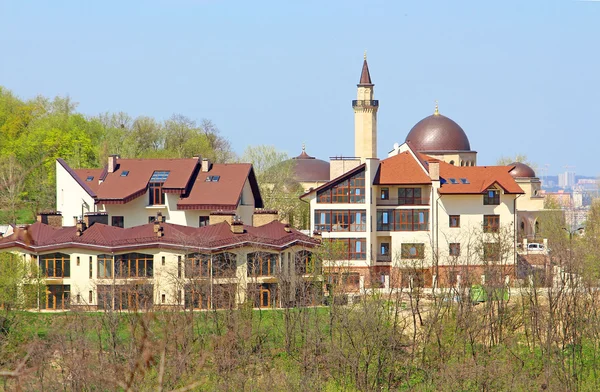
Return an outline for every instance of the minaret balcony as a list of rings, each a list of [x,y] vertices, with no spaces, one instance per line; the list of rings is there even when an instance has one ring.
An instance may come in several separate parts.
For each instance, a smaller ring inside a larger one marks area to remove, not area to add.
[[[378,107],[379,103],[379,101],[377,100],[353,100],[352,103],[352,105],[354,108],[359,107]]]

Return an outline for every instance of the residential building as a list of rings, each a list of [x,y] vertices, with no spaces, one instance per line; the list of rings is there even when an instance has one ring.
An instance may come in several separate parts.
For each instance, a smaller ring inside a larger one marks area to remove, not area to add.
[[[477,166],[477,152],[472,150],[466,133],[456,122],[440,113],[437,103],[433,114],[418,122],[408,133],[403,144],[396,143],[386,159],[379,160],[376,153],[378,100],[374,99],[374,87],[365,56],[356,98],[352,103],[355,117],[355,157],[331,160],[331,180],[303,195],[303,199],[309,201],[311,210],[311,231],[328,243],[340,244],[335,258],[324,264],[326,271],[344,270],[355,289],[368,286],[383,287],[397,287],[410,285],[439,286],[476,283],[491,279],[503,285],[513,277],[516,262],[517,228],[521,222],[524,235],[534,232],[538,211],[543,208],[543,198],[539,195],[540,181],[527,165],[515,163],[505,166]]]
[[[124,228],[142,225],[152,221],[159,211],[168,223],[197,227],[209,224],[210,211],[223,211],[234,212],[245,224],[252,224],[252,216],[255,208],[262,208],[263,204],[256,178],[251,164],[238,163],[230,164],[217,164],[197,157],[189,159],[122,159],[117,156],[109,156],[107,166],[101,169],[73,169],[62,159],[57,159],[56,166],[56,190],[57,210],[62,213],[63,225],[75,225],[75,221],[87,213],[101,212],[105,214],[102,223]]]
[[[166,223],[160,214],[154,222],[129,228],[110,226],[97,222],[88,227],[83,221],[72,227],[59,227],[60,216],[56,214],[41,215],[36,223],[24,228],[19,228],[12,234],[0,240],[0,251],[17,253],[37,264],[46,284],[46,294],[30,302],[32,307],[51,310],[79,307],[83,309],[146,309],[154,306],[192,309],[229,308],[251,300],[256,307],[288,306],[319,302],[322,291],[320,274],[312,256],[313,248],[320,242],[274,220],[277,212],[255,214],[258,227],[245,225],[231,215],[221,215],[222,222],[199,228]]]

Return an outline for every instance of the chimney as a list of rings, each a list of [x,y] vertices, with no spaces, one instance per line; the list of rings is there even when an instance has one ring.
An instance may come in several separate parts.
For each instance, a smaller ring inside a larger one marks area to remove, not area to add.
[[[239,217],[236,217],[232,222],[230,225],[233,234],[243,234],[245,230],[244,231],[244,227],[243,223]]]
[[[106,225],[108,225],[108,213],[104,212],[89,212],[84,214],[84,222],[87,227],[91,227],[94,223],[100,223]]]
[[[165,221],[165,216],[159,211],[156,216],[155,222],[164,223]]]
[[[194,154],[193,159],[200,161],[202,160],[201,155],[195,155]]]
[[[153,230],[157,237],[160,238],[165,235],[164,234],[163,227],[161,226],[161,222],[158,221],[158,219],[154,221],[153,226]]]
[[[206,158],[202,159],[201,167],[201,171],[203,172],[207,172],[210,170],[211,166],[211,162]]]
[[[291,231],[292,231],[290,226],[289,224],[285,224],[284,229],[287,233],[291,233]]]
[[[87,227],[85,222],[81,220],[79,220],[76,225],[76,234],[77,236],[81,236],[86,229]]]
[[[212,211],[209,216],[209,225],[217,224],[219,223],[226,222],[230,224],[233,222],[233,219],[235,215],[235,211]]]
[[[428,165],[429,165],[429,169],[430,179],[433,181],[439,181],[440,179],[440,166],[439,162],[429,162]]]
[[[273,209],[255,209],[252,219],[252,225],[256,227],[262,226],[264,225],[278,220],[278,211]]]
[[[120,157],[117,155],[110,155],[108,158],[108,167],[107,169],[108,173],[112,173],[116,171],[117,169],[117,159]]]
[[[49,225],[47,226],[56,227],[62,227],[62,217],[61,212],[53,211],[49,211],[51,212],[41,212],[37,214],[37,221]]]

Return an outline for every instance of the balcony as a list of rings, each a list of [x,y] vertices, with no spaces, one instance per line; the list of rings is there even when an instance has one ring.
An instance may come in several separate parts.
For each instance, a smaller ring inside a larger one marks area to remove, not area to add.
[[[355,107],[378,107],[378,100],[353,100],[352,102],[352,106]]]
[[[376,261],[379,262],[391,262],[391,255],[389,254],[377,254]]]
[[[385,199],[377,198],[376,202],[377,206],[409,206],[407,207],[416,206],[429,206],[429,201],[428,199],[424,199],[416,200],[411,204],[406,204],[404,200],[400,203],[399,199],[394,197],[392,197]]]

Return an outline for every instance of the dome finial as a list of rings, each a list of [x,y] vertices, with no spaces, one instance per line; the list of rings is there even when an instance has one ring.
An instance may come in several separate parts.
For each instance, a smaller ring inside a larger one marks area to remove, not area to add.
[[[304,141],[302,144],[302,152],[305,153],[305,151],[306,147]]]
[[[439,111],[438,100],[435,100],[435,106],[434,115],[439,115]]]
[[[364,54],[364,60],[367,60],[367,52],[365,49]]]

